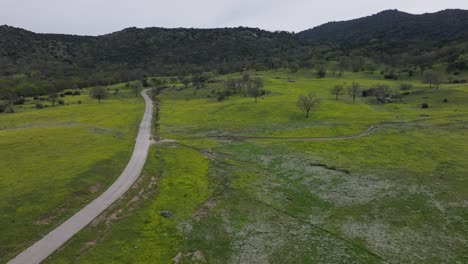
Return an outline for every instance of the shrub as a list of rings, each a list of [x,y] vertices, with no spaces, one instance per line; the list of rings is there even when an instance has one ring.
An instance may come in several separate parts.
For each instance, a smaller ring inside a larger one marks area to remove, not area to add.
[[[37,100],[35,101],[39,100],[39,97],[38,96],[34,96],[33,99],[33,100]]]
[[[24,97],[20,97],[16,99],[13,101],[14,106],[15,105],[23,105],[25,103],[25,99]]]
[[[58,104],[60,105],[64,105],[64,103],[65,105],[64,100],[58,100]]]
[[[0,113],[1,113],[5,112],[6,108],[6,105],[0,104]]]
[[[80,100],[76,102],[79,104],[82,104],[82,101]]]
[[[59,96],[63,98],[64,96],[65,98],[65,94],[64,93],[60,93]]]
[[[44,107],[45,106],[41,103],[36,103],[35,108],[39,109],[43,109]]]
[[[71,91],[67,91],[63,94],[68,95],[72,95],[75,94]]]
[[[448,102],[448,99],[446,98],[444,98],[443,102],[446,103]]]
[[[73,96],[77,96],[81,95],[81,92],[77,91],[76,90],[73,94]]]
[[[421,108],[425,109],[429,108],[429,107],[428,103],[422,103],[421,106]]]

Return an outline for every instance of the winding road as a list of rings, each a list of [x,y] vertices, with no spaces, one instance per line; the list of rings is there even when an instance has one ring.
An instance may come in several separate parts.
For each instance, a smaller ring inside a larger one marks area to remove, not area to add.
[[[144,166],[148,153],[151,142],[150,143],[151,122],[153,110],[153,106],[151,98],[147,94],[148,89],[141,92],[145,102],[145,111],[139,129],[134,150],[130,160],[124,170],[119,177],[107,190],[85,207],[59,226],[7,263],[12,264],[32,264],[39,263],[50,255],[98,216],[107,208],[122,196],[134,183],[139,176]]]

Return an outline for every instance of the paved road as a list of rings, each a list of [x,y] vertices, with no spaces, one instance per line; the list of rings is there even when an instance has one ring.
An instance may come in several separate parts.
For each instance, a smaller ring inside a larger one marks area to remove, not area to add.
[[[7,263],[14,264],[20,264],[39,263],[50,255],[82,229],[125,193],[133,184],[139,176],[142,170],[146,160],[150,144],[150,135],[153,106],[150,97],[146,94],[147,90],[143,90],[141,94],[146,102],[146,106],[144,114],[139,130],[134,150],[130,160],[126,167],[117,180],[102,194],[85,207],[62,224]]]

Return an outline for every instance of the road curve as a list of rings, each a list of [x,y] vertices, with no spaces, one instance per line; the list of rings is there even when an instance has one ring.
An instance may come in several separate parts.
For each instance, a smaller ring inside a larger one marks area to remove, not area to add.
[[[12,264],[34,264],[39,263],[50,255],[86,226],[126,192],[133,184],[139,176],[142,170],[146,160],[150,144],[150,140],[151,122],[153,110],[153,105],[151,99],[147,94],[148,88],[140,93],[145,101],[145,111],[139,129],[134,150],[130,160],[124,170],[119,177],[107,190],[85,207],[59,226],[7,263]]]

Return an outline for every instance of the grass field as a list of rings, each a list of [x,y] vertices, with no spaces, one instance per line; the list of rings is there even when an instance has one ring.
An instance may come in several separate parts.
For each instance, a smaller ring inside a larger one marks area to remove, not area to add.
[[[2,168],[0,176],[0,262],[5,262],[60,223],[66,218],[88,203],[114,181],[125,165],[133,148],[134,140],[143,109],[143,101],[130,95],[122,89],[120,95],[114,95],[100,103],[86,95],[64,97],[65,105],[52,107],[49,101],[45,103],[51,106],[44,109],[35,109],[32,102],[15,108],[15,114],[0,114],[0,164]]]
[[[232,97],[218,103],[211,93],[222,84],[211,84],[203,89],[165,90],[161,95],[160,136],[177,142],[155,145],[151,151],[145,170],[139,181],[127,195],[49,259],[47,263],[188,263],[193,262],[234,263],[468,263],[468,203],[468,134],[468,86],[444,84],[438,92],[414,80],[414,90],[400,102],[388,104],[373,104],[360,97],[355,105],[346,94],[337,102],[328,90],[335,85],[356,81],[366,88],[381,82],[396,88],[399,82],[381,80],[379,75],[346,73],[342,78],[317,79],[310,70],[293,74],[282,71],[250,73],[265,79],[265,88],[272,92],[257,102],[247,97]],[[322,106],[307,119],[295,106],[298,95],[313,92],[322,98]],[[359,133],[373,125],[377,126],[375,132],[367,136],[352,139],[320,141],[287,141],[284,137],[333,137]],[[282,136],[278,139],[236,139],[232,136]],[[163,210],[171,211],[171,219],[160,215]],[[429,103],[429,109],[421,109],[421,103]]]

